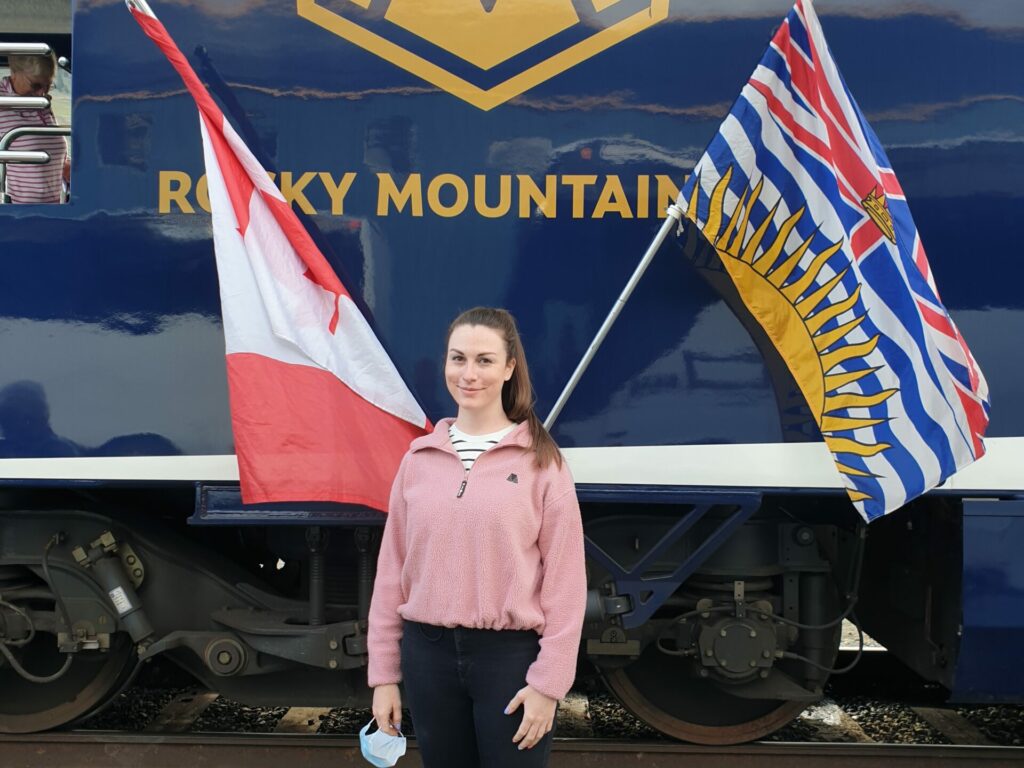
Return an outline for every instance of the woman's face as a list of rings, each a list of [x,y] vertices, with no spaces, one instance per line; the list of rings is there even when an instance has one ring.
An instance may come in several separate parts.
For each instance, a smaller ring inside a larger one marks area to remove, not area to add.
[[[454,329],[449,340],[445,368],[445,379],[449,392],[461,411],[465,409],[485,413],[492,409],[501,410],[501,393],[504,382],[510,379],[516,362],[508,358],[505,341],[498,332],[485,326],[461,325]]]

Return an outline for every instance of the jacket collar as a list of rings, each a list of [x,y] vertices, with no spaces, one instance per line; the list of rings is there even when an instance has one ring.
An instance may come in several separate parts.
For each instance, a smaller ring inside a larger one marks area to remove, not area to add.
[[[433,448],[455,452],[450,444],[449,431],[449,426],[455,422],[455,418],[443,418],[437,422],[432,432],[415,439],[410,445],[410,451],[414,453],[427,448]],[[532,445],[527,421],[523,421],[518,424],[499,442],[498,446],[517,445],[526,449]]]

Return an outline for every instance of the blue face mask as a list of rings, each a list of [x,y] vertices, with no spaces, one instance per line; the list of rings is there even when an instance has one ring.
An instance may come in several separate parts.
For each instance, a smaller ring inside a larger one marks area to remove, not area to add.
[[[367,735],[367,732],[376,720],[372,720],[360,730],[359,735],[362,754],[369,763],[380,768],[390,768],[396,764],[399,758],[406,753],[406,738],[399,732],[399,736],[392,736],[378,729],[374,733]]]

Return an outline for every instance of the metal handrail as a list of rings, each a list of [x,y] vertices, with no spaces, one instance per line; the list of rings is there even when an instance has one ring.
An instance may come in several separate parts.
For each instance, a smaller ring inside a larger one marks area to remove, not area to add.
[[[40,151],[20,151],[7,149],[11,143],[18,138],[31,135],[38,136],[69,136],[71,132],[70,126],[22,126],[8,131],[0,140],[0,203],[6,204],[10,202],[10,197],[6,192],[6,175],[8,162],[27,163],[46,163],[50,161],[50,157],[48,153]],[[26,156],[44,156],[45,160],[33,159],[6,159],[11,154]]]
[[[0,151],[0,166],[10,163],[25,164],[44,164],[50,162],[50,154],[44,151],[14,150]],[[0,181],[2,181],[4,174],[0,170]]]
[[[52,49],[48,44],[42,43],[0,43],[0,55],[46,55],[50,54]]]
[[[39,110],[49,108],[51,104],[49,97],[4,96],[0,96],[0,109],[12,109]]]
[[[71,132],[70,126],[20,126],[9,131],[0,138],[0,151],[7,150],[12,142],[20,137],[28,135],[45,136],[70,136]]]
[[[47,56],[54,51],[47,43],[4,43],[0,42],[0,56],[21,55],[28,55]],[[66,71],[71,72],[71,67],[70,60],[64,56],[57,57],[57,65]]]

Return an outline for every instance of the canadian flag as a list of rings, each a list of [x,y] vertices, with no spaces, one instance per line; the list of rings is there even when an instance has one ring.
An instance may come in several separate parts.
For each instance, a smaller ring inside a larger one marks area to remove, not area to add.
[[[391,483],[410,441],[430,428],[427,419],[353,299],[261,165],[228,122],[162,24],[143,1],[126,0],[132,15],[178,71],[199,109],[224,325],[231,414],[244,503],[328,501],[359,504],[386,512]]]

